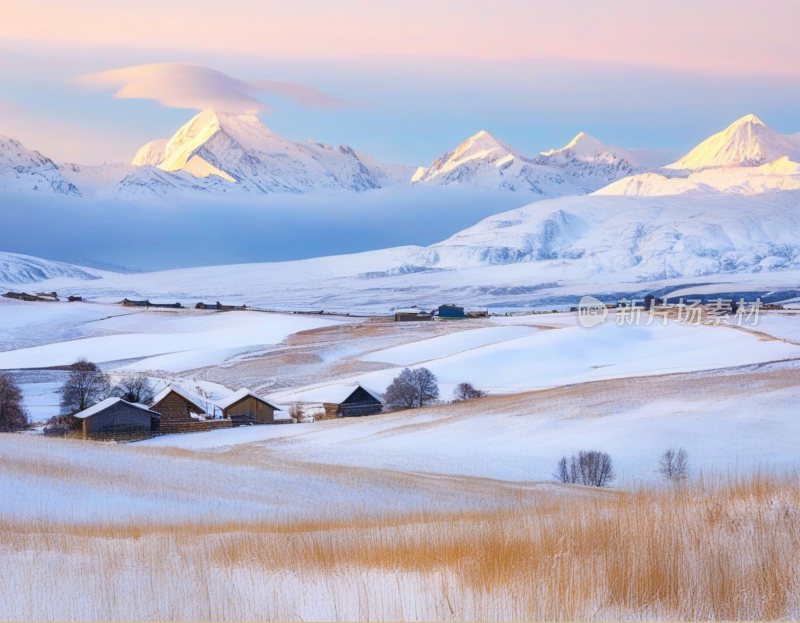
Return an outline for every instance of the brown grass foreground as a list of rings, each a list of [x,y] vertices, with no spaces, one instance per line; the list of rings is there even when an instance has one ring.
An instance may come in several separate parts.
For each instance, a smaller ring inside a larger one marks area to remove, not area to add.
[[[329,521],[216,523],[201,520],[174,524],[67,525],[55,523],[0,523],[0,619],[132,619],[247,620],[260,619],[485,620],[708,619],[795,620],[800,614],[800,487],[795,476],[761,473],[745,477],[700,478],[687,485],[594,495],[544,495],[532,506],[459,514],[417,514],[370,519]]]

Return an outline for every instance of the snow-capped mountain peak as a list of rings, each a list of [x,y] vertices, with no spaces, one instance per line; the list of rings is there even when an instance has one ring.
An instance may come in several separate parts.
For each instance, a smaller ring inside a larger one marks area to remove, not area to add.
[[[157,166],[164,160],[168,139],[158,139],[147,143],[139,149],[131,162],[132,166]]]
[[[521,151],[514,147],[496,138],[485,130],[481,130],[460,144],[454,151],[452,155],[452,161],[462,161],[474,158],[482,158],[499,153],[504,157],[508,155],[524,157]]]
[[[195,179],[173,179],[148,171],[133,176],[119,189],[124,195],[135,189],[135,195],[145,194],[151,185],[153,194],[163,195],[186,187],[228,192],[283,193],[302,193],[314,189],[343,189],[359,192],[409,180],[414,169],[400,165],[384,165],[346,145],[337,148],[321,143],[297,142],[284,138],[267,128],[257,116],[205,110],[186,123],[164,146],[163,159],[158,160],[157,145],[148,144],[141,149],[135,160],[152,165],[169,175],[188,174]]]
[[[560,155],[567,159],[572,158],[585,161],[594,160],[603,160],[609,162],[615,160],[625,160],[634,166],[639,166],[635,158],[630,152],[611,144],[607,145],[588,133],[581,131],[568,144],[559,150],[552,149],[546,152],[542,152],[540,156],[546,158]]]
[[[42,191],[60,194],[77,196],[81,194],[77,187],[64,178],[56,164],[49,158],[36,151],[27,149],[18,141],[12,138],[0,136],[0,187],[16,191]]]
[[[683,170],[695,170],[714,167],[737,166],[758,166],[785,156],[795,159],[800,155],[800,144],[792,137],[779,134],[754,115],[750,114],[737,120],[725,129],[702,142],[681,159],[665,168]]]
[[[526,160],[522,152],[515,147],[496,138],[486,131],[482,130],[461,143],[453,150],[447,152],[438,158],[428,167],[418,169],[412,179],[414,183],[433,180],[443,184],[465,181],[469,178],[473,178],[475,173],[481,168],[490,167],[505,169],[511,166],[515,159]]]

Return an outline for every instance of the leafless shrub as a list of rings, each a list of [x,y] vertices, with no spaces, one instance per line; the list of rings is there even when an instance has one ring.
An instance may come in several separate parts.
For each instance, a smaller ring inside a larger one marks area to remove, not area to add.
[[[439,392],[437,380],[434,374],[426,368],[411,369],[406,368],[396,377],[388,387],[384,396],[386,403],[389,407],[412,408],[418,408],[434,402],[439,399]]]
[[[467,382],[462,382],[455,387],[454,394],[454,401],[465,401],[483,397],[487,395],[485,391],[477,389],[471,384]]]
[[[670,448],[659,458],[659,467],[657,472],[667,479],[674,481],[685,480],[690,475],[690,471],[688,463],[688,454],[684,448]]]
[[[155,397],[155,392],[152,383],[145,375],[138,374],[123,376],[120,381],[112,390],[113,395],[117,396],[128,402],[149,405]]]
[[[610,456],[606,453],[595,451],[582,451],[577,455],[573,455],[569,460],[565,455],[558,463],[554,476],[557,481],[567,484],[577,484],[598,487],[608,487],[616,477]]]
[[[21,390],[11,375],[0,371],[0,432],[9,432],[21,430],[27,428],[29,424],[27,413],[22,402],[22,394]]]
[[[306,414],[306,412],[302,404],[298,402],[293,402],[289,408],[289,415],[298,423],[311,421],[312,423],[314,420],[314,416],[310,414]]]
[[[82,358],[70,366],[71,373],[59,391],[61,397],[60,406],[63,414],[73,414],[84,410],[111,395],[111,387],[108,377],[99,369],[97,365]]]

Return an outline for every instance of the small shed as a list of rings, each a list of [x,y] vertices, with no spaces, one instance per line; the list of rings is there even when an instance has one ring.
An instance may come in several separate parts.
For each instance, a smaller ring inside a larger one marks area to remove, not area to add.
[[[215,404],[222,410],[224,418],[230,418],[234,423],[238,420],[242,423],[258,423],[262,424],[285,423],[290,422],[291,418],[277,405],[262,398],[245,387]]]
[[[104,400],[90,408],[78,413],[73,416],[82,422],[81,428],[83,440],[124,441],[132,441],[150,438],[155,425],[156,429],[161,415],[143,405],[128,402],[118,397],[112,397]]]
[[[394,315],[395,321],[404,322],[429,321],[433,319],[433,313],[424,311],[417,308],[409,308],[405,309],[396,309]]]
[[[438,311],[439,318],[444,319],[464,319],[469,318],[465,312],[463,307],[452,304],[448,305],[443,305],[439,306]]]

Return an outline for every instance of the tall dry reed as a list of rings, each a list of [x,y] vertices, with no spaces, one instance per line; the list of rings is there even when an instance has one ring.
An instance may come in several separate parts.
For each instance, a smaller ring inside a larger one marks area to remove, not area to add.
[[[800,616],[800,487],[794,476],[763,472],[747,476],[702,477],[679,487],[642,487],[630,492],[570,495],[569,488],[511,508],[458,513],[420,513],[356,519],[346,516],[328,520],[215,522],[201,518],[191,522],[64,523],[0,521],[0,619],[193,619],[216,620],[291,619],[452,620],[742,619],[775,620]]]

